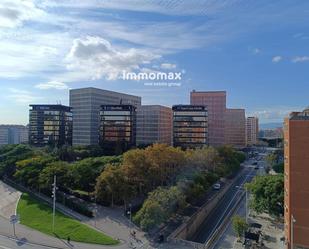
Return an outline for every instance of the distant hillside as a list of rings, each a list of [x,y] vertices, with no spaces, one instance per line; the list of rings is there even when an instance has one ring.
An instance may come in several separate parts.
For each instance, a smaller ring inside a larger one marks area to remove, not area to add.
[[[258,126],[260,126],[259,128],[260,130],[271,129],[280,128],[278,127],[282,128],[283,127],[283,123],[279,122],[274,122],[272,123],[262,123]]]

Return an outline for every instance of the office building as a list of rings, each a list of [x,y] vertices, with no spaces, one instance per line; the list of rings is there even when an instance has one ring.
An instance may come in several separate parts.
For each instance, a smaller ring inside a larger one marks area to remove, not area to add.
[[[285,188],[284,203],[285,235],[287,244],[287,248],[291,249],[292,248],[302,249],[309,248],[309,183],[308,178],[309,170],[308,166],[309,158],[308,147],[309,149],[309,109],[307,109],[302,112],[292,112],[289,117],[285,119],[284,130],[284,153],[285,157],[284,176],[284,190]]]
[[[226,131],[225,135],[226,139],[226,143],[227,145],[231,145],[236,148],[245,148],[246,146],[246,123],[245,110],[243,109],[226,109],[226,121],[225,123]]]
[[[208,115],[208,133],[209,145],[214,146],[220,146],[225,144],[225,123],[226,101],[226,91],[212,91],[204,92],[192,91],[190,95],[190,105],[199,105],[207,107]]]
[[[208,145],[208,126],[207,122],[208,118],[207,109],[205,106],[181,105],[176,105],[172,107],[173,113],[173,146],[178,147],[189,148],[200,147]]]
[[[19,125],[0,125],[0,145],[15,144],[27,143],[28,141],[28,128],[27,126]]]
[[[172,143],[172,133],[173,113],[171,108],[159,105],[143,105],[138,108],[137,113],[137,145],[148,145],[156,143],[161,143],[169,145],[173,144]]]
[[[257,117],[247,117],[246,122],[246,140],[247,146],[252,146],[258,144],[259,125],[258,119]]]
[[[132,105],[102,105],[100,112],[100,124],[99,141],[101,146],[108,148],[115,148],[118,146],[120,147],[121,151],[125,151],[131,147],[136,145],[136,107]]]
[[[29,126],[29,144],[36,146],[42,146],[49,145],[53,146],[72,145],[72,115],[71,108],[66,106],[60,105],[30,105]]]
[[[122,104],[127,105],[132,105],[136,107],[141,106],[141,97],[125,94],[90,87],[86,88],[76,89],[70,90],[70,105],[72,108],[74,122],[73,123],[73,145],[94,145],[98,144],[99,140],[99,114],[101,105],[118,105]]]

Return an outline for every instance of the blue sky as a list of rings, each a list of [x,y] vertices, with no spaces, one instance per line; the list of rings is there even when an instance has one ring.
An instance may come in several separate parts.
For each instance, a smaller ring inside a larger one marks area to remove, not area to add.
[[[69,0],[0,0],[0,123],[26,124],[28,120],[28,104],[33,103],[59,103],[68,104],[68,92],[70,88],[86,87],[91,86],[128,93],[141,96],[144,104],[161,104],[170,106],[174,104],[188,103],[190,90],[226,90],[228,94],[228,107],[245,108],[248,115],[258,115],[263,123],[280,122],[287,113],[293,110],[299,110],[309,105],[309,1],[305,0],[145,0],[89,0],[85,1]],[[129,81],[121,79],[122,71],[133,72],[182,72],[182,79],[177,86],[146,86],[144,81]]]

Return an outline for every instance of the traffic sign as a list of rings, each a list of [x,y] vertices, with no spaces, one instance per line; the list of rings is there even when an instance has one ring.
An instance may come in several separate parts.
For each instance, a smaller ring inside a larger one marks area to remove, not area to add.
[[[10,222],[11,224],[15,224],[19,222],[19,217],[20,219],[19,215],[12,215],[10,218]]]

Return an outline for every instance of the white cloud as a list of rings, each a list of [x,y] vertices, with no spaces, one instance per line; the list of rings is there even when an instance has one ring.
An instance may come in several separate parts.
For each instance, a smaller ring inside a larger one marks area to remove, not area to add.
[[[230,0],[226,1],[208,0],[193,0],[189,1],[179,0],[144,0],[142,4],[140,0],[132,0],[128,1],[120,0],[106,0],[102,1],[94,0],[80,1],[72,0],[60,1],[48,0],[44,0],[42,6],[48,7],[70,7],[74,6],[76,8],[100,8],[107,9],[124,10],[133,11],[148,12],[165,14],[170,15],[204,15],[219,11],[226,8],[230,7],[237,3],[241,2],[241,0]]]
[[[33,95],[34,94],[30,92],[25,90],[22,90],[14,88],[10,88],[8,89],[10,93],[6,96],[7,98],[16,103],[23,104],[28,104],[36,102],[42,99],[40,97]]]
[[[162,69],[166,69],[171,70],[172,69],[176,69],[177,65],[176,64],[166,63],[162,63],[161,66]]]
[[[13,28],[22,25],[24,21],[30,20],[37,19],[44,15],[44,11],[43,11],[35,6],[35,4],[33,0],[1,0],[0,5],[0,28],[2,27],[9,28]]]
[[[71,45],[72,39],[69,34],[59,32],[39,33],[29,29],[24,28],[18,32],[10,31],[0,33],[0,52],[1,56],[0,65],[0,78],[18,78],[36,75],[36,77],[51,78],[50,75],[57,70],[65,70],[63,63],[63,59],[65,54],[69,49]]]
[[[282,106],[279,106],[270,108],[269,107],[256,109],[256,110],[249,111],[248,114],[250,116],[255,116],[259,117],[260,121],[265,122],[274,122],[283,121],[284,118],[288,116],[291,112],[296,111],[302,110],[304,108],[300,107]]]
[[[277,63],[281,61],[283,58],[282,56],[274,56],[272,59],[273,64],[274,63]]]
[[[297,56],[299,57],[294,57],[292,60],[293,63],[296,63],[309,61],[309,56]]]
[[[53,89],[60,90],[64,90],[68,89],[68,86],[64,83],[56,81],[52,81],[48,82],[39,84],[38,83],[35,87],[42,90],[46,90]]]
[[[100,37],[93,37],[89,36],[84,39],[81,38],[75,39],[69,53],[66,59],[67,63],[67,69],[72,72],[80,71],[90,79],[99,79],[103,77],[109,80],[114,80],[118,78],[123,71],[129,72],[133,70],[139,70],[141,65],[149,64],[154,60],[160,58],[160,55],[156,55],[146,50],[140,50],[132,48],[126,49],[117,49],[112,46],[110,42]]]

